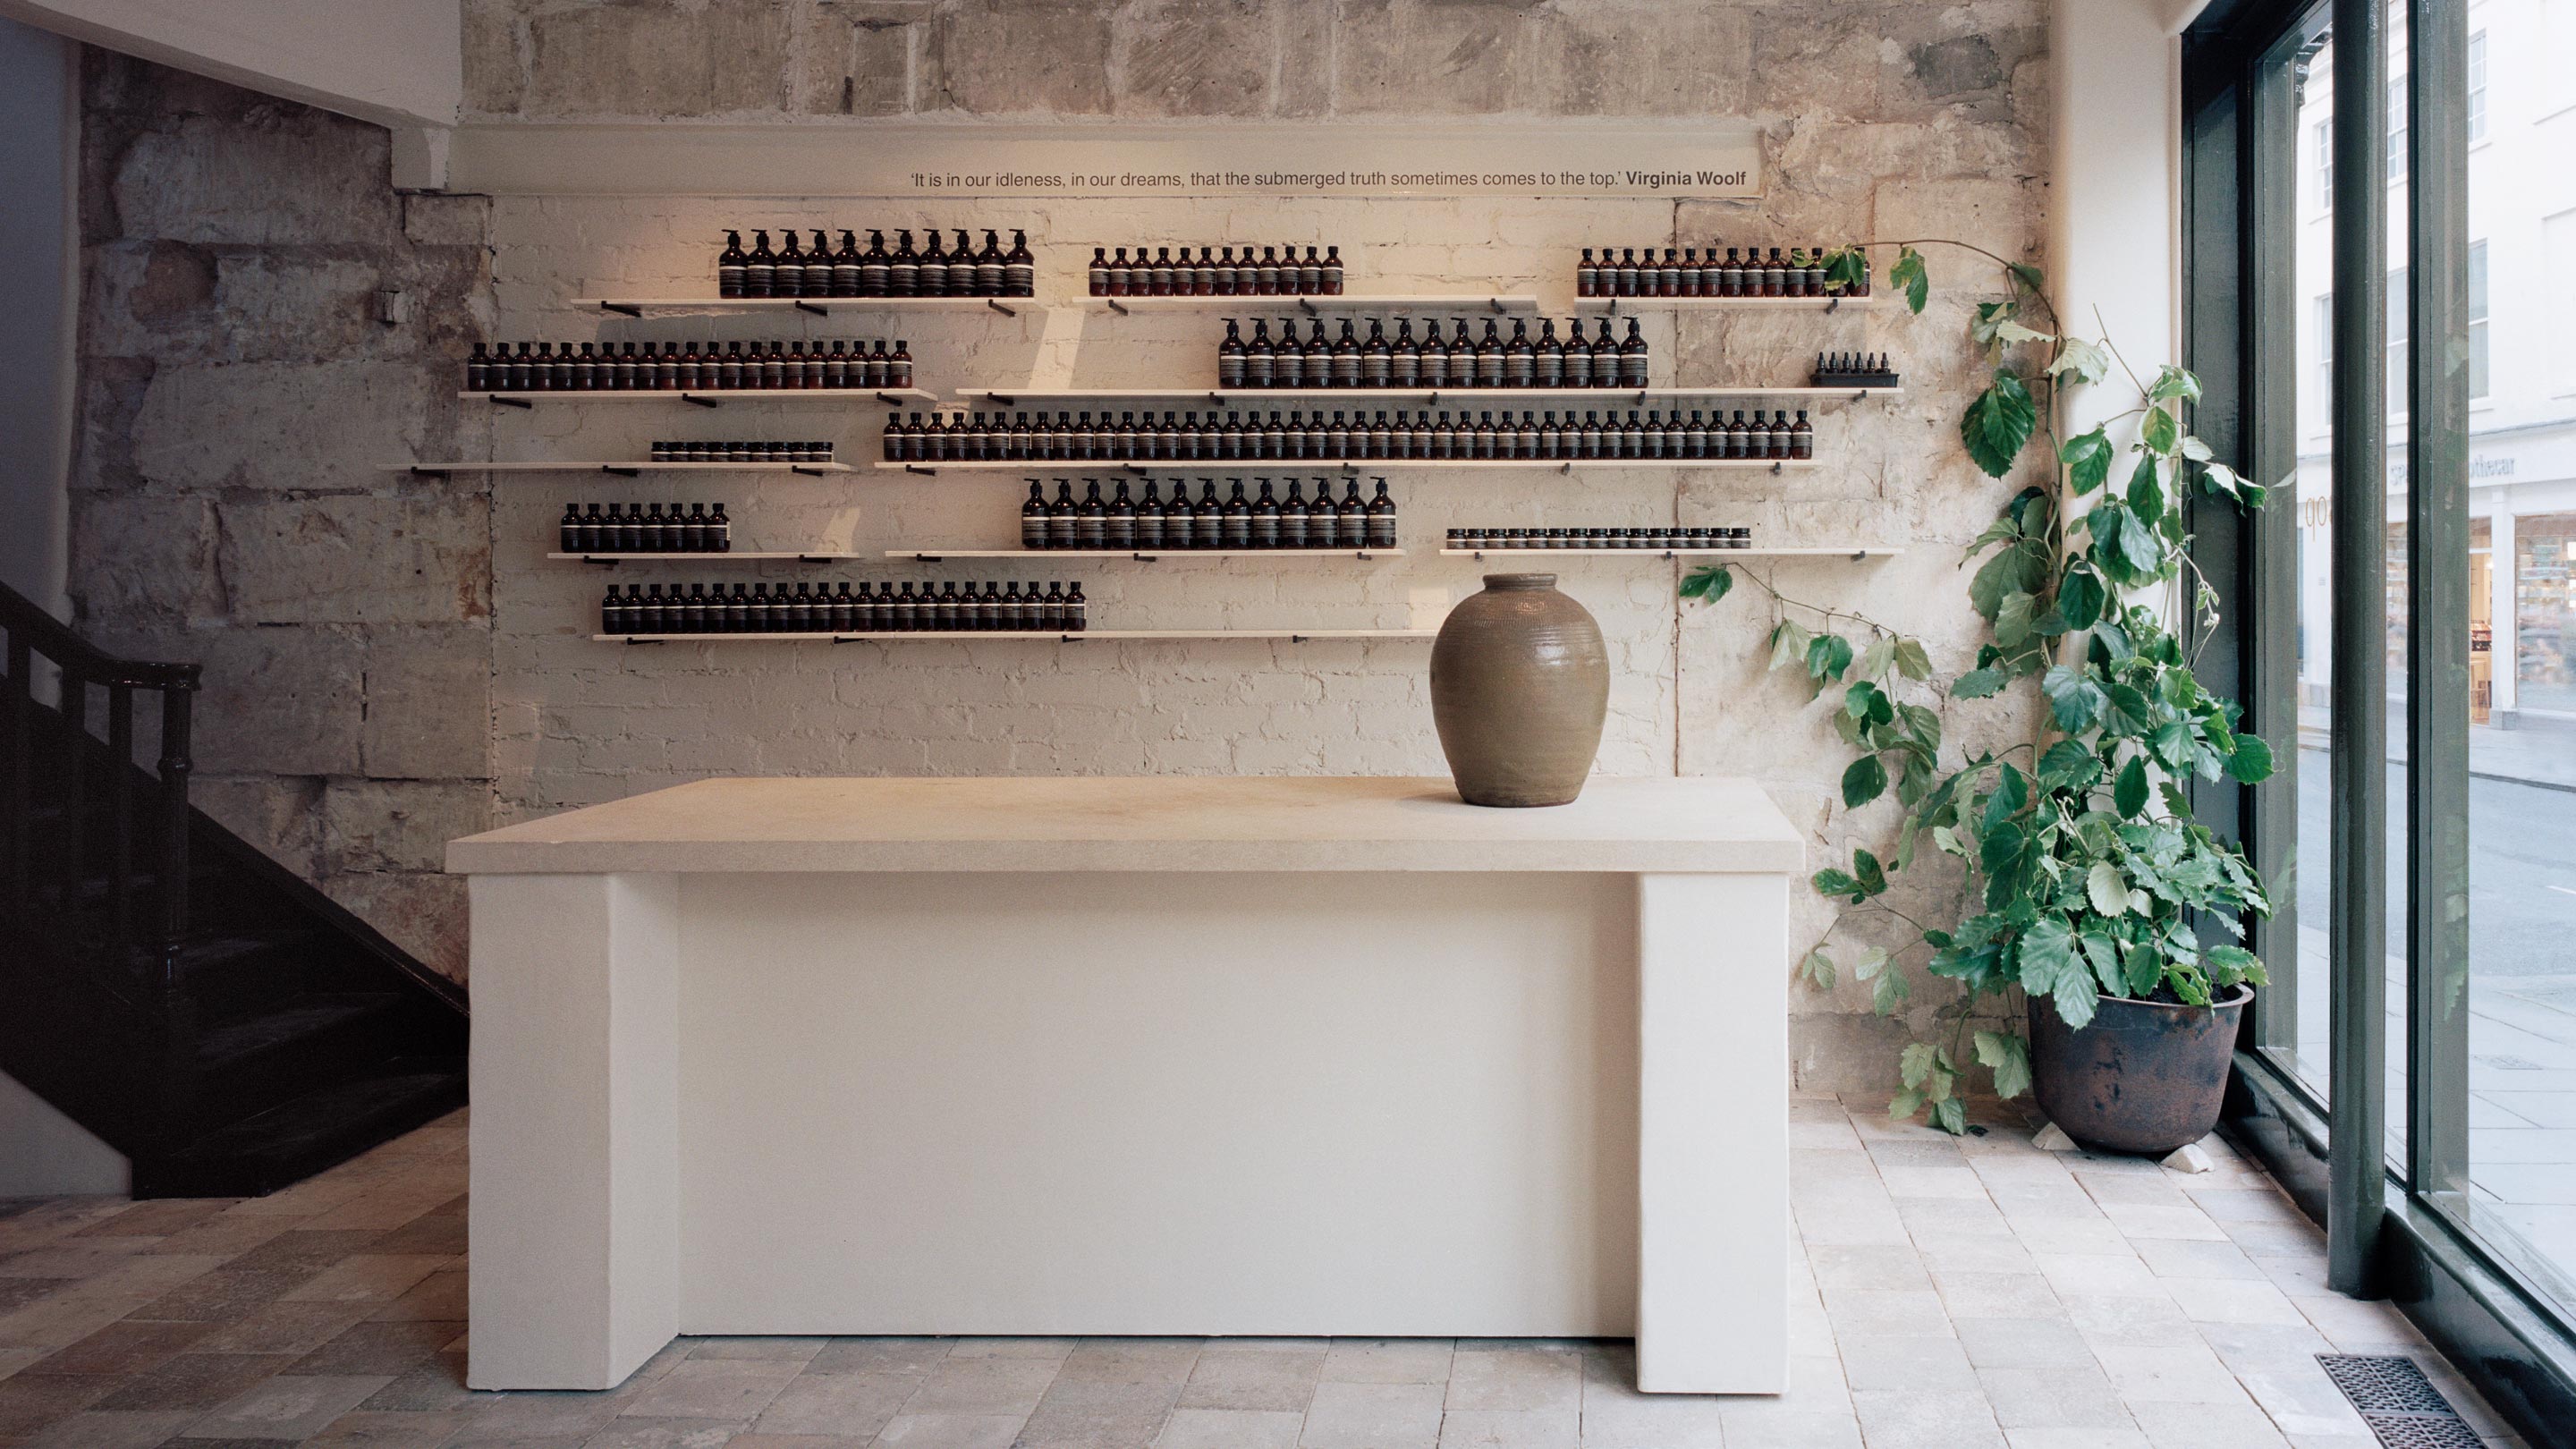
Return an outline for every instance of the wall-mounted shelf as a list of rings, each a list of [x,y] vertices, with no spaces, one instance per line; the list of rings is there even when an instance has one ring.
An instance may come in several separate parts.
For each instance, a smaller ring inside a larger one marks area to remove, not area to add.
[[[1468,404],[1479,401],[1569,404],[1592,398],[1607,404],[1643,404],[1663,399],[1768,398],[1860,401],[1873,396],[1900,396],[1902,388],[1845,386],[1821,387],[1800,385],[1780,387],[1628,388],[1430,388],[1060,389],[962,389],[954,395],[959,403],[985,402],[1000,406],[1114,400],[1222,405],[1258,403],[1265,400],[1301,404],[1336,400]]]
[[[1667,310],[1750,310],[1811,309],[1831,312],[1846,307],[1865,307],[1877,300],[1875,294],[1859,296],[1815,297],[1576,297],[1573,310],[1578,313],[1604,313],[1612,315]]]
[[[1318,549],[1302,548],[1232,549],[1163,548],[1159,549],[1013,549],[991,550],[961,549],[899,549],[886,551],[885,557],[935,563],[950,559],[1025,559],[1031,561],[1086,558],[1121,559],[1145,562],[1184,558],[1334,558],[1373,561],[1380,558],[1405,556],[1401,548]]]
[[[684,403],[713,409],[729,404],[811,404],[872,401],[896,406],[937,403],[937,395],[917,389],[780,389],[541,391],[465,391],[458,394],[461,399],[485,399],[497,406],[531,408],[540,403]]]
[[[1437,629],[1376,629],[1238,630],[1088,630],[1073,632],[1041,631],[920,631],[885,633],[800,633],[680,634],[593,634],[594,642],[653,643],[742,643],[968,641],[1037,641],[1062,643],[1178,640],[1262,640],[1296,642],[1335,640],[1432,639]]]
[[[633,478],[647,472],[788,472],[811,476],[859,471],[850,464],[835,462],[737,462],[566,461],[510,462],[440,461],[380,465],[385,471],[440,476],[458,472],[599,473]]]
[[[1780,558],[1839,558],[1856,561],[1901,555],[1903,548],[1874,545],[1831,545],[1791,547],[1615,548],[1445,548],[1439,551],[1442,555],[1480,558],[1495,555],[1514,557],[1613,556],[1676,558],[1687,557]]]
[[[1231,311],[1272,315],[1292,311],[1306,315],[1355,310],[1503,313],[1539,311],[1539,299],[1533,295],[1489,294],[1388,294],[1366,295],[1345,293],[1333,295],[1223,295],[1083,297],[1084,309],[1125,314],[1143,311]]]
[[[746,313],[796,311],[822,317],[841,312],[936,310],[992,311],[1011,316],[1039,306],[1035,298],[946,297],[632,298],[574,298],[572,304],[632,317],[676,313]]]
[[[782,551],[669,552],[548,552],[547,559],[614,565],[625,562],[746,563],[790,561],[814,563],[855,560],[869,555],[845,552]]]
[[[1430,469],[1540,469],[1569,472],[1575,469],[1664,468],[1703,470],[1804,470],[1821,466],[1817,459],[1433,459],[1253,459],[1201,460],[1054,460],[910,462],[875,462],[873,469],[934,476],[944,470],[1013,472],[1052,471],[1075,472],[1116,470],[1138,475],[1231,470],[1245,473],[1264,468],[1275,474],[1320,470],[1366,473]]]

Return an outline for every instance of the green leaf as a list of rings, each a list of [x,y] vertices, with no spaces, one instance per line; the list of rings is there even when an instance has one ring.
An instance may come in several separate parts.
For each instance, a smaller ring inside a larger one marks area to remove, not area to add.
[[[2186,435],[2179,441],[2178,452],[2183,458],[2200,463],[2210,463],[2214,456],[2214,452],[2206,442],[2194,436]]]
[[[1997,368],[1990,385],[1969,405],[1962,418],[1960,434],[1972,459],[1991,477],[2005,477],[2038,422],[2036,405],[2021,377],[2010,368]]]
[[[1855,871],[1862,889],[1873,896],[1886,890],[1887,883],[1883,868],[1878,858],[1871,851],[1856,848],[1854,852]]]
[[[2098,576],[2085,567],[2070,566],[2060,579],[2057,606],[2069,632],[2079,632],[2089,628],[2100,618],[2107,599],[2107,593]]]
[[[1883,678],[1893,662],[1896,644],[1893,636],[1881,635],[1873,640],[1861,654],[1852,676],[1858,679],[1873,681]]]
[[[1839,635],[1825,634],[1812,637],[1807,646],[1806,661],[1809,674],[1820,686],[1824,681],[1841,679],[1853,659],[1853,650],[1848,640]]]
[[[2008,649],[2017,649],[2028,642],[2034,633],[2034,622],[2038,609],[2037,595],[2016,591],[2003,596],[1994,620],[1995,641]]]
[[[1834,987],[1836,979],[1836,968],[1832,958],[1820,947],[1809,953],[1800,963],[1798,972],[1802,979],[1816,989],[1829,991]]]
[[[2197,402],[2202,398],[2201,384],[2194,374],[2177,366],[2168,364],[2160,368],[2158,375],[2148,392],[2148,399],[2151,404],[2174,400]]]
[[[2127,948],[2124,958],[2123,967],[2129,995],[2142,998],[2152,993],[2163,981],[2166,973],[2164,960],[2151,945],[2140,943]]]
[[[2053,995],[2062,981],[2071,975],[2084,975],[2084,967],[2074,959],[2074,935],[2064,919],[2051,915],[2034,922],[2021,936],[2017,957],[2020,969],[2020,982],[2026,992],[2036,995]]]
[[[1924,1104],[1923,1093],[1915,1089],[1907,1089],[1891,1097],[1887,1115],[1893,1120],[1909,1120],[1921,1110]]]
[[[2044,273],[2037,265],[2021,262],[2008,262],[2005,269],[2021,286],[2035,293],[2044,291]]]
[[[2241,783],[2254,784],[2269,778],[2275,768],[2273,754],[2267,743],[2254,735],[2239,735],[2236,740],[2236,749],[2227,762],[2228,773]]]
[[[2193,740],[2192,728],[2186,721],[2172,720],[2156,726],[2149,738],[2149,746],[2158,760],[2170,770],[2179,772],[2189,770]]]
[[[2144,809],[2148,795],[2148,778],[2144,759],[2133,755],[2121,769],[2116,779],[2114,790],[2114,805],[2122,816],[2135,817]]]
[[[1885,791],[1887,784],[1886,771],[1878,756],[1872,753],[1854,760],[1844,773],[1841,782],[1842,797],[1847,808],[1856,808],[1877,798]]]
[[[1772,637],[1773,650],[1769,667],[1776,669],[1788,666],[1802,659],[1809,645],[1811,635],[1801,626],[1791,621],[1783,620],[1775,625]]]
[[[2086,340],[2069,337],[2064,342],[2057,356],[2051,363],[2048,370],[2053,377],[2071,372],[2081,383],[2100,383],[2108,374],[2113,361],[2105,348]]]
[[[1920,642],[1910,638],[1900,638],[1895,642],[1894,663],[1898,672],[1906,678],[1919,681],[1928,679],[1931,673],[1931,666],[1926,650]]]
[[[1981,668],[1961,675],[1950,690],[1954,698],[1982,698],[1992,696],[2001,690],[2009,677],[2004,671],[1992,668]]]
[[[2070,732],[2084,729],[2095,721],[2105,703],[2103,691],[2085,672],[2063,664],[2051,667],[2042,678],[2041,690],[2051,702],[2053,715],[2059,727]]]
[[[2141,444],[2153,454],[2168,455],[2174,451],[2180,435],[2178,421],[2171,412],[2161,408],[2149,409],[2141,427]]]
[[[1931,1119],[1933,1125],[1954,1136],[1967,1134],[1967,1127],[1963,1102],[1956,1098],[1946,1098],[1932,1104]]]
[[[1898,259],[1891,267],[1888,274],[1891,285],[1903,288],[1910,311],[1919,316],[1928,302],[1928,278],[1922,256],[1912,247],[1901,247]]]
[[[1846,692],[1845,711],[1852,718],[1873,724],[1886,723],[1894,718],[1893,704],[1878,686],[1864,679],[1850,685]]]
[[[2070,490],[2075,497],[2084,496],[2105,483],[2115,454],[2103,427],[2098,426],[2067,441],[2060,447],[2060,460],[2069,470]]]
[[[1991,832],[2022,813],[2029,803],[2028,777],[2010,764],[2001,767],[1996,789],[1988,796],[1980,824],[1984,831]]]
[[[1732,587],[1733,577],[1731,569],[1722,566],[1694,570],[1683,579],[1679,592],[1684,599],[1699,598],[1712,603],[1726,596]]]
[[[2007,1099],[2017,1097],[2030,1088],[2032,1082],[2027,1040],[2016,1033],[1978,1030],[1972,1039],[1978,1061],[1992,1071],[1994,1090],[1998,1096]]]
[[[1937,1048],[1930,1043],[1916,1042],[1907,1045],[1900,1052],[1900,1079],[1908,1088],[1921,1087],[1937,1066]]]
[[[1840,291],[1858,291],[1869,279],[1869,267],[1866,252],[1859,246],[1836,248],[1829,252],[1826,265],[1826,278],[1829,288]]]
[[[2142,457],[2140,465],[2133,473],[2127,492],[2127,503],[2139,519],[2152,521],[2163,518],[2167,511],[2167,498],[2155,457],[2151,454]]]
[[[1856,903],[1865,898],[1866,894],[1851,874],[1838,868],[1829,867],[1818,871],[1811,877],[1811,885],[1818,893],[1833,897],[1849,897]]]
[[[2116,864],[2106,860],[2096,862],[2086,876],[2087,897],[2096,913],[2106,917],[2116,917],[2125,913],[2129,904],[2129,885]]]
[[[2032,342],[2046,342],[2055,340],[2054,335],[2035,330],[2009,318],[1997,320],[1993,330],[1995,340],[2004,345],[2013,345]]]
[[[2089,749],[2073,740],[2061,740],[2050,746],[2039,762],[2040,780],[2045,788],[2081,788],[2090,784],[2100,774],[2098,761]]]

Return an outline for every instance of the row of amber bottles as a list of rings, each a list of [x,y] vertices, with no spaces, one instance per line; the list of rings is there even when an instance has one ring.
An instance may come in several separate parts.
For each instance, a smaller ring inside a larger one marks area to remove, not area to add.
[[[1576,460],[1811,459],[1814,434],[1804,412],[1724,416],[1651,410],[1519,411],[1416,410],[1251,412],[1122,413],[1019,412],[1006,422],[999,413],[891,414],[883,438],[884,461],[902,463],[1052,461],[1105,463],[1209,460]]]
[[[1315,496],[1310,502],[1303,493],[1303,480],[1288,479],[1286,499],[1276,497],[1272,478],[1255,478],[1259,496],[1247,499],[1244,479],[1230,477],[1231,496],[1220,502],[1213,479],[1201,478],[1202,496],[1193,503],[1184,480],[1172,479],[1169,502],[1160,497],[1156,481],[1144,482],[1142,499],[1132,498],[1128,481],[1116,481],[1114,498],[1102,499],[1100,482],[1090,481],[1082,501],[1074,500],[1069,480],[1056,479],[1057,495],[1050,503],[1039,480],[1029,479],[1030,495],[1021,508],[1021,544],[1028,550],[1152,550],[1393,549],[1397,542],[1397,512],[1384,478],[1376,478],[1374,498],[1362,501],[1357,480],[1347,480],[1344,499],[1334,502],[1328,479],[1314,479]]]
[[[730,520],[721,501],[709,515],[706,503],[694,503],[684,516],[681,503],[659,504],[592,504],[584,512],[580,504],[568,503],[559,524],[559,551],[566,553],[725,553],[731,550]]]
[[[609,586],[602,602],[602,633],[614,635],[813,633],[1006,632],[1079,633],[1087,628],[1087,603],[1078,579],[1067,588],[1062,582],[1010,584],[938,584],[882,583],[796,584],[792,594],[785,583],[734,584],[729,595],[722,585],[690,584],[685,595],[675,583],[666,595],[661,584]]]
[[[1276,295],[1338,296],[1344,292],[1344,266],[1337,246],[1327,247],[1319,257],[1316,246],[1307,246],[1302,262],[1295,247],[1263,246],[1257,259],[1250,245],[1241,248],[1201,246],[1195,260],[1185,244],[1176,259],[1170,247],[1136,248],[1132,259],[1127,248],[1094,248],[1087,275],[1089,295],[1102,297]]]
[[[716,265],[720,298],[1033,297],[1035,263],[1023,230],[1014,230],[1011,248],[1001,248],[997,231],[986,229],[981,249],[974,248],[967,229],[957,229],[954,249],[943,247],[940,228],[926,228],[927,247],[916,251],[911,230],[897,229],[897,245],[889,251],[882,230],[869,230],[869,245],[861,251],[852,230],[842,230],[836,252],[823,229],[815,229],[813,249],[800,250],[796,228],[783,229],[783,247],[773,251],[767,230],[756,230],[754,246],[744,249],[739,231],[729,231]]]
[[[1583,248],[1576,270],[1576,294],[1585,297],[1821,297],[1840,294],[1826,279],[1826,251],[1821,247],[1770,248],[1767,259],[1758,247],[1745,250],[1729,246],[1721,259],[1714,244],[1706,249],[1663,247],[1659,259],[1656,248],[1601,248],[1597,259],[1593,248]],[[1867,295],[1866,273],[1852,295]]]
[[[1423,337],[1414,337],[1412,319],[1398,319],[1396,336],[1389,338],[1380,319],[1366,318],[1367,336],[1358,336],[1353,319],[1344,318],[1338,339],[1327,340],[1322,319],[1311,319],[1311,334],[1300,339],[1295,319],[1281,319],[1280,336],[1271,338],[1266,319],[1253,319],[1253,336],[1244,339],[1237,320],[1228,318],[1218,357],[1219,387],[1250,389],[1516,388],[1525,389],[1646,387],[1651,355],[1636,318],[1629,319],[1626,339],[1613,339],[1609,318],[1599,319],[1599,335],[1587,341],[1579,320],[1569,320],[1567,338],[1558,338],[1553,319],[1542,320],[1540,336],[1530,337],[1525,319],[1513,319],[1509,338],[1502,337],[1496,319],[1485,319],[1482,339],[1470,339],[1466,319],[1454,319],[1454,334],[1444,341],[1438,319],[1426,319]]]
[[[465,368],[465,389],[470,392],[713,390],[750,389],[910,389],[914,364],[905,340],[865,342],[837,338],[828,344],[814,340],[594,344],[517,343],[514,353],[508,344],[474,344]]]

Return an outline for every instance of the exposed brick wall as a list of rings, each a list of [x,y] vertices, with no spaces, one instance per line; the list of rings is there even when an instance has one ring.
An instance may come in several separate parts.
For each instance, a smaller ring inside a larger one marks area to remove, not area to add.
[[[623,457],[655,436],[826,436],[867,457],[882,414],[596,408],[457,415],[453,363],[465,338],[865,336],[866,319],[603,321],[565,306],[571,296],[703,288],[711,242],[754,210],[699,198],[397,199],[384,195],[381,134],[248,98],[189,102],[93,83],[94,140],[81,506],[74,584],[94,621],[185,633],[261,672],[236,708],[259,724],[215,774],[280,851],[371,911],[405,910],[453,964],[453,898],[419,874],[431,839],[485,808],[504,821],[707,775],[736,773],[1441,772],[1416,644],[926,644],[621,648],[589,642],[602,575],[542,560],[564,500],[725,499],[743,547],[846,536],[859,552],[917,545],[1009,546],[1017,474],[908,479],[422,480],[362,471],[390,457]],[[2037,259],[2046,208],[2044,46],[2038,0],[1927,6],[1896,0],[1677,6],[1634,0],[1131,0],[725,0],[645,6],[573,0],[467,0],[468,118],[757,120],[1058,115],[1184,124],[1189,116],[1750,116],[1762,125],[1770,195],[1757,203],[1446,200],[1410,205],[1260,199],[760,203],[756,223],[1030,225],[1043,292],[1068,297],[1093,243],[1308,238],[1342,244],[1356,290],[1535,290],[1562,317],[1574,247],[1605,242],[1760,243],[1947,235]],[[1959,457],[1953,421],[1979,366],[1958,338],[1983,281],[1952,254],[1935,309],[1651,318],[1659,383],[1795,377],[1819,348],[1889,349],[1909,373],[1905,398],[1818,412],[1820,469],[1807,475],[1390,471],[1411,556],[1381,565],[1196,561],[1078,570],[1103,625],[1397,625],[1473,591],[1477,565],[1435,556],[1441,530],[1463,522],[1746,523],[1774,542],[1885,538],[1917,547],[1889,564],[1778,564],[1793,596],[1903,620],[1963,669],[1975,635],[1956,559],[2008,492]],[[1747,589],[1710,612],[1678,607],[1669,563],[1561,560],[1562,584],[1600,617],[1618,665],[1603,770],[1754,775],[1827,852],[1889,834],[1891,806],[1845,815],[1833,791],[1844,757],[1820,703],[1763,670],[1768,611]],[[907,318],[923,385],[1168,385],[1212,378],[1213,315]],[[1795,1030],[1804,1079],[1827,1086],[1880,1081],[1891,1032],[1849,988],[1831,1001],[1801,994]],[[193,237],[187,207],[155,204],[156,231],[119,217],[115,199],[167,171],[176,187],[212,172],[246,178],[219,206],[239,240]],[[341,305],[390,267],[417,278],[412,323],[383,330]],[[295,385],[266,390],[180,341],[225,325]],[[2027,699],[1976,705],[1953,734],[2004,743],[2027,729]],[[997,568],[885,564],[769,577],[984,579]],[[417,830],[369,831],[370,814],[409,803]],[[638,579],[762,577],[660,566]],[[1799,938],[1831,913],[1799,893]],[[291,158],[253,143],[301,125]],[[191,94],[221,89],[125,66]],[[421,737],[378,740],[398,716]]]

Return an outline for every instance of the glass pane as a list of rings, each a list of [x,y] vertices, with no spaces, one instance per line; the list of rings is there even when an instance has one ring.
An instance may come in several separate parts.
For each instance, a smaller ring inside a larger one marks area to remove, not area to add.
[[[2295,232],[2293,275],[2303,323],[2298,334],[2298,460],[2294,484],[2298,559],[2297,642],[2299,711],[2297,749],[2279,752],[2294,773],[2299,812],[2289,880],[2274,883],[2295,924],[2296,961],[2272,960],[2276,990],[2294,994],[2295,1043],[2273,1039],[2271,1047],[2283,1066],[2324,1096],[2328,1089],[2331,986],[2327,944],[2329,878],[2323,864],[2331,858],[2329,803],[2333,595],[2331,455],[2332,431],[2332,52],[2330,44],[2297,64],[2303,75],[2297,91],[2301,207]]]
[[[2407,95],[2410,84],[2407,12],[2394,6],[2388,13],[2389,137],[2384,433],[2388,482],[2384,492],[2384,577],[2382,581],[2387,757],[2385,890],[2381,906],[2385,942],[2384,1120],[2388,1161],[2403,1175],[2409,1115],[2406,1094],[2408,1079],[2409,799],[2407,698],[2414,673],[2408,646],[2411,606],[2410,504],[2407,415],[2409,410],[2412,355],[2409,232]]]
[[[2470,552],[2470,957],[2468,1193],[2452,1202],[2489,1246],[2562,1302],[2576,1308],[2576,965],[2576,693],[2576,339],[2576,210],[2570,209],[2563,135],[2553,144],[2544,120],[2576,99],[2568,74],[2548,61],[2553,47],[2576,46],[2576,0],[2552,0],[2545,6],[2482,6],[2472,17],[2469,174]]]

